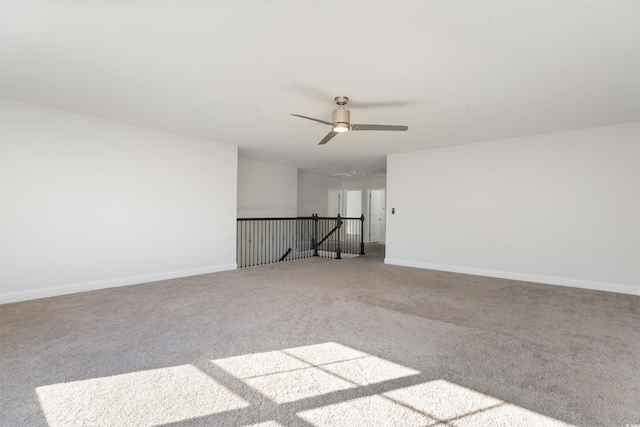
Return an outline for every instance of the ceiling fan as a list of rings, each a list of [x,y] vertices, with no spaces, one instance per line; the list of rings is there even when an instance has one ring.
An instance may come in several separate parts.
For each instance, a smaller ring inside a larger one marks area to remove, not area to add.
[[[361,176],[365,176],[368,174],[365,172],[360,172],[356,170],[354,170],[350,172],[331,174],[330,176],[332,177],[347,176],[345,177]]]
[[[379,176],[386,176],[386,173],[372,173],[362,172],[355,170],[352,171],[343,173],[340,173],[332,174],[329,176],[334,177],[338,177],[342,176],[349,177],[358,177]]]
[[[295,114],[290,114],[293,116],[299,117],[332,126],[331,132],[324,137],[319,143],[319,145],[325,144],[339,133],[343,133],[349,131],[360,131],[364,130],[377,131],[404,131],[408,130],[408,126],[392,125],[364,124],[350,124],[350,112],[343,106],[347,104],[349,98],[345,96],[338,96],[334,98],[338,107],[338,108],[333,111],[332,118],[332,122],[330,122],[301,115]]]

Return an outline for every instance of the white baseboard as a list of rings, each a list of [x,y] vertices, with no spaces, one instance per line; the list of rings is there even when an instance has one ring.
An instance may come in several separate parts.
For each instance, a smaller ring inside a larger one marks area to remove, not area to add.
[[[134,276],[105,280],[98,281],[64,285],[19,292],[6,293],[0,294],[0,304],[4,304],[23,301],[57,296],[102,289],[133,285],[178,278],[193,276],[237,269],[237,264],[222,265],[175,271]]]
[[[571,279],[507,272],[466,267],[435,264],[396,259],[385,258],[385,264],[434,270],[474,275],[515,280],[545,284],[579,288],[602,291],[620,293],[640,296],[640,286],[635,286],[619,284]]]

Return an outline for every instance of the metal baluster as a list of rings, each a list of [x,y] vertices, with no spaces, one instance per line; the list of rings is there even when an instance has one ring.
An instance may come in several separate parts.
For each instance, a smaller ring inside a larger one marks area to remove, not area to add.
[[[246,222],[242,222],[242,246],[243,244],[242,253],[242,261],[243,267],[247,267],[247,260],[246,251],[248,246],[247,239],[248,239],[246,226]]]
[[[277,255],[275,255],[275,248],[273,248],[272,231],[272,220],[268,220],[268,254],[269,252],[268,259],[268,263],[272,263],[277,261]]]
[[[260,236],[261,240],[260,251],[260,265],[263,265],[265,262],[265,221],[260,221]]]

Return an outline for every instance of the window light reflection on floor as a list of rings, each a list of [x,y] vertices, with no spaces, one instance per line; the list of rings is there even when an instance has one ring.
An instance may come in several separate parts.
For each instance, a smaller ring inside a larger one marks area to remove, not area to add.
[[[176,422],[226,411],[248,407],[249,403],[192,365],[183,365],[117,375],[38,387],[36,392],[47,421],[50,427],[61,427],[90,425],[111,426],[128,426],[134,420],[144,420],[144,425],[151,426]]]
[[[254,424],[252,424],[242,427],[284,427],[283,425],[275,421],[265,421],[267,422],[262,422]]]
[[[505,402],[444,380],[436,380],[376,395],[364,397],[299,412],[298,416],[310,424],[317,427],[365,426],[372,425],[381,426],[452,426],[456,427],[501,426],[560,427],[567,427],[572,425]]]
[[[442,379],[421,381],[424,377],[421,372],[334,342],[319,344],[210,360],[217,369],[200,369],[189,364],[38,387],[36,392],[49,426],[95,425],[128,426],[134,419],[137,426],[157,426],[210,416],[219,417],[231,414],[234,420],[245,420],[244,426],[259,427],[281,427],[286,424],[279,417],[318,427],[329,426],[488,426],[507,425],[565,427],[571,425]],[[237,380],[256,392],[240,397]],[[264,404],[271,405],[269,411],[262,412]],[[273,419],[265,419],[262,414],[272,414]]]
[[[325,405],[319,403],[325,394],[369,385],[420,374],[420,372],[333,342],[213,360],[213,364],[239,379],[276,403],[281,404],[316,397],[315,407],[300,411],[296,415],[307,423],[316,427],[329,426],[471,426],[513,425],[549,427],[571,426],[563,422],[505,402],[495,398],[444,380],[429,381],[376,394]]]
[[[238,378],[276,403],[286,403],[330,393],[408,376],[419,374],[420,372],[355,350],[336,343],[327,343],[318,345],[213,360],[212,363]]]

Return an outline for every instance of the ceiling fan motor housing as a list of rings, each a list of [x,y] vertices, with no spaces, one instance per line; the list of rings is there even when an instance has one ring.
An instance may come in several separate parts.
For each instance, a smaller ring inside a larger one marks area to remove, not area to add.
[[[347,125],[350,123],[350,114],[349,110],[345,109],[345,108],[341,106],[334,110],[332,116],[332,121],[334,125],[338,123],[343,123]]]

